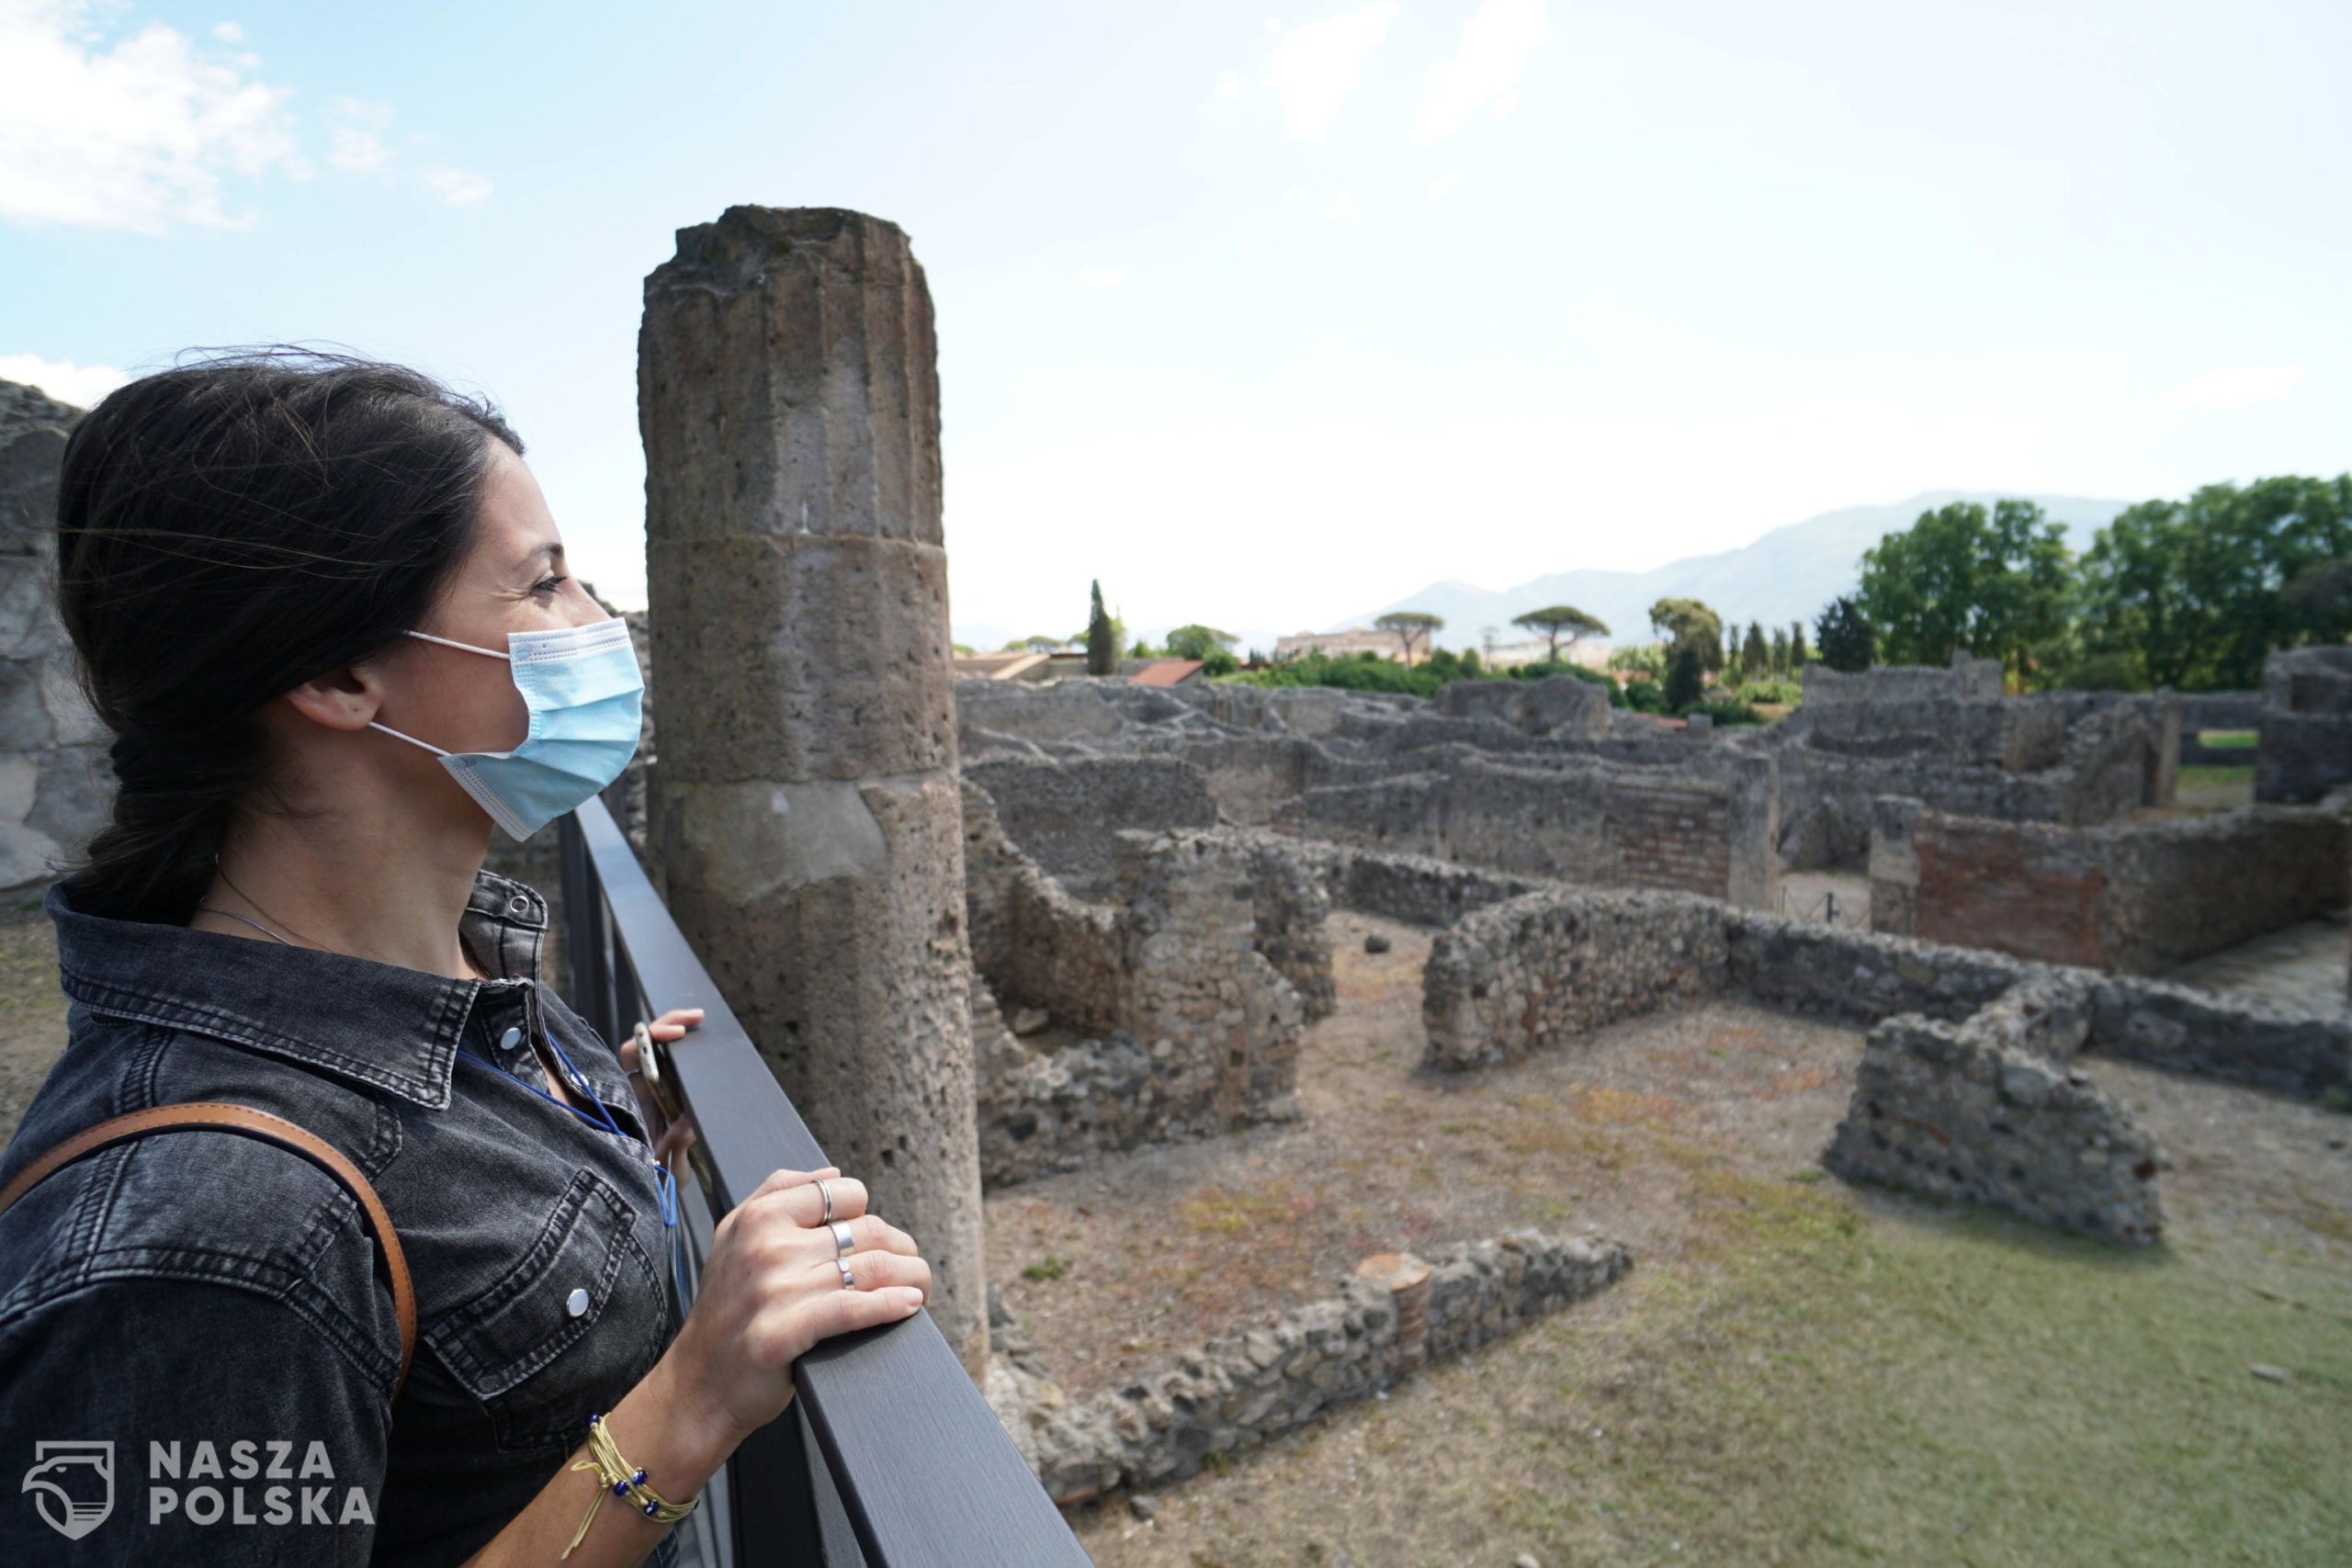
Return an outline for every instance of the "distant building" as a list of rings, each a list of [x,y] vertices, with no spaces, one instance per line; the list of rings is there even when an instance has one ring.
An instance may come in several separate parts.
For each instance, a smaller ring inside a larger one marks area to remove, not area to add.
[[[1276,661],[1287,660],[1310,652],[1318,652],[1328,657],[1349,657],[1367,650],[1395,661],[1402,657],[1400,637],[1394,632],[1359,626],[1334,633],[1305,632],[1277,638],[1274,655]]]
[[[1170,686],[1203,683],[1204,662],[1196,660],[1166,659],[1152,661],[1130,676],[1130,683],[1144,686]]]

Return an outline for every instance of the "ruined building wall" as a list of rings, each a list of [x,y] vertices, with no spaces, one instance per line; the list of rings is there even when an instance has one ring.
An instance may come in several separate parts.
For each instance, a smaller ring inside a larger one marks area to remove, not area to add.
[[[2091,1017],[2086,987],[2054,978],[2025,984],[1961,1025],[1904,1015],[1873,1028],[1859,1066],[1850,1106],[1822,1158],[1825,1168],[1840,1176],[2004,1209],[2031,1219],[2129,1245],[2148,1245],[2159,1238],[2163,1218],[2154,1179],[2164,1164],[2154,1140],[2109,1095],[2067,1065],[2087,1037]]]
[[[2076,829],[1960,818],[1888,801],[1879,808],[1872,855],[1873,927],[1941,942],[1994,949],[2030,959],[2130,974],[2155,974],[2344,906],[2352,894],[2352,826],[2335,811],[2312,807],[2262,807],[2198,818]]]
[[[1158,1141],[1212,1135],[1240,1124],[1295,1117],[1296,1055],[1305,1022],[1332,1007],[1327,897],[1314,874],[1261,836],[1226,830],[1117,835],[1114,900],[1098,904],[1076,898],[1003,835],[988,793],[967,779],[965,788],[967,910],[976,972],[971,1001],[982,1179],[992,1187],[1082,1165],[1104,1154]],[[1038,1010],[1046,1026],[1019,1037],[1004,1023],[1003,1010]]]
[[[67,435],[81,412],[30,388],[0,380],[0,898],[28,902],[78,856],[111,808],[113,783],[107,750],[112,738],[78,691],[73,651],[51,602],[58,469]]]
[[[1198,768],[1170,757],[1114,755],[1048,760],[1001,756],[966,763],[962,776],[988,790],[1006,835],[1050,874],[1080,897],[1102,897],[1111,890],[1115,858],[1114,835],[1127,829],[1149,831],[1214,826],[1219,815]]]
[[[2256,800],[2266,803],[2296,804],[2316,801],[2329,791],[2352,782],[2352,648],[2335,644],[2274,652],[2266,661],[2261,696],[2262,710],[2256,761]]]
[[[1600,885],[1682,889],[1763,908],[1775,900],[1776,885],[1777,770],[1770,758],[1728,758],[1724,779],[1691,778],[1581,761],[1524,767],[1471,753],[1435,758],[1442,770],[1310,788],[1273,820],[1279,830],[1363,848],[1442,858],[1495,870]]]

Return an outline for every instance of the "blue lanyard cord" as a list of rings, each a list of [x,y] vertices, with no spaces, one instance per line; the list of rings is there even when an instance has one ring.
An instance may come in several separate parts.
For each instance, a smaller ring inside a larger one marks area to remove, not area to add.
[[[621,1129],[590,1086],[585,1092],[595,1112],[594,1116],[548,1092],[545,1088],[515,1075],[495,1062],[460,1048],[456,1055],[474,1061],[567,1111],[588,1125],[627,1141],[642,1143]],[[655,1175],[661,1216],[665,1227],[674,1228],[677,1222],[677,1199],[674,1177],[664,1164],[650,1161]],[[576,1086],[587,1085],[587,1080],[551,1032],[547,1036]]]

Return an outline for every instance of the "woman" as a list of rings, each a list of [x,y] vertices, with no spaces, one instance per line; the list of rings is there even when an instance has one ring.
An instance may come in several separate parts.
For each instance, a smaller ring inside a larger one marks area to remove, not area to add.
[[[493,822],[527,833],[611,781],[636,743],[638,674],[624,635],[579,584],[516,437],[496,412],[396,366],[271,354],[175,368],[112,393],[73,433],[60,480],[59,607],[113,743],[119,794],[84,867],[51,890],[71,1039],[0,1162],[0,1184],[85,1128],[153,1105],[227,1101],[292,1122],[346,1157],[382,1201],[414,1282],[414,1364],[403,1370],[401,1314],[352,1187],[282,1145],[212,1129],[154,1132],[62,1165],[0,1216],[0,1452],[33,1467],[0,1527],[0,1562],[429,1563],[629,1564],[674,1557],[670,1525],[738,1443],[787,1404],[793,1360],[820,1338],[915,1313],[931,1279],[910,1237],[865,1211],[864,1187],[834,1171],[778,1172],[721,1223],[684,1323],[667,1306],[668,1196],[619,1057],[539,980],[544,901],[481,867]],[[674,1041],[695,1019],[671,1013],[650,1033]]]

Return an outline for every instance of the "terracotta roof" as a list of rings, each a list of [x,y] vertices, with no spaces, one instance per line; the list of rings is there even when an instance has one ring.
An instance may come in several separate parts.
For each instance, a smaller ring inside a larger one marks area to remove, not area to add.
[[[1204,668],[1201,660],[1170,659],[1153,663],[1131,677],[1131,683],[1150,686],[1170,686],[1181,682]]]

